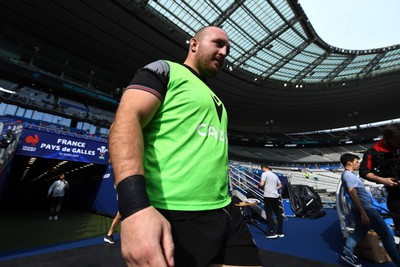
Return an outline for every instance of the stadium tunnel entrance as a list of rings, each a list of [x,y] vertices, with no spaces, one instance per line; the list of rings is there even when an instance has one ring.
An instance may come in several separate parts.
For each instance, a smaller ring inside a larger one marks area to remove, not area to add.
[[[5,229],[3,237],[7,242],[0,243],[0,255],[10,255],[31,249],[37,249],[57,244],[67,244],[75,241],[96,238],[103,235],[108,229],[118,209],[116,193],[111,167],[109,164],[107,140],[101,137],[87,135],[75,132],[56,125],[32,124],[5,118],[0,122],[3,145],[0,149],[0,196],[1,228]],[[70,186],[63,200],[63,204],[57,222],[49,219],[51,199],[47,197],[49,187],[54,181],[59,179],[60,173],[65,173]]]
[[[108,147],[107,140],[100,138],[94,138],[70,133],[56,129],[51,129],[33,125],[25,125],[20,135],[12,157],[2,169],[0,180],[0,208],[4,210],[48,209],[49,201],[47,194],[49,188],[54,181],[58,180],[61,173],[65,173],[70,186],[64,199],[64,206],[68,205],[80,209],[100,214],[115,216],[117,209],[117,201],[111,167],[108,161]]]
[[[35,157],[29,156],[15,155],[12,161],[8,171],[6,184],[4,186],[1,207],[5,209],[19,210],[27,208],[32,209],[47,209],[49,204],[49,199],[47,196],[47,192],[52,183],[57,180],[61,172],[66,173],[66,179],[71,187],[67,191],[64,201],[65,204],[73,206],[80,209],[91,210],[98,197],[99,190],[108,167],[108,165],[73,161]],[[101,213],[106,213],[106,211],[98,211]]]

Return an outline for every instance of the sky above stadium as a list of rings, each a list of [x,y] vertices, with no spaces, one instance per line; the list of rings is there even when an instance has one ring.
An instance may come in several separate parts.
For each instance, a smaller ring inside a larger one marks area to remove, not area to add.
[[[356,49],[360,50],[378,48],[400,44],[400,16],[398,13],[400,9],[400,0],[336,0],[332,1],[326,0],[299,0],[301,5],[313,27],[321,39],[333,46],[346,49]]]

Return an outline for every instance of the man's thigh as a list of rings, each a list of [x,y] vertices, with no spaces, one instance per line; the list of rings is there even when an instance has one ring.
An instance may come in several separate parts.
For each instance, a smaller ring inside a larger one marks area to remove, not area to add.
[[[189,212],[159,211],[170,221],[175,245],[175,256],[176,266],[207,266],[211,263],[220,264],[214,266],[230,266],[225,264],[229,264],[232,266],[260,266],[261,264],[258,253],[258,249],[254,242],[246,224],[245,223],[238,207],[230,205],[225,208],[211,211]]]

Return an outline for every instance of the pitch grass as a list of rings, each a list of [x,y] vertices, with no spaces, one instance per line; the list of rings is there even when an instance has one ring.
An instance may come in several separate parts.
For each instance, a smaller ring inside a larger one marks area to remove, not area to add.
[[[0,227],[2,240],[0,243],[0,255],[11,251],[22,250],[45,247],[63,243],[104,236],[107,232],[112,222],[113,218],[83,211],[71,208],[64,208],[60,214],[58,221],[48,221],[48,213],[46,210],[40,211],[23,211],[1,212]],[[119,224],[115,232],[119,234],[120,228]]]

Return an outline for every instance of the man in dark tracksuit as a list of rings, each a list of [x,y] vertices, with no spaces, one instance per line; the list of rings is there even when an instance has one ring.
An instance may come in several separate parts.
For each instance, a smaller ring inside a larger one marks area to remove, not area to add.
[[[385,127],[383,131],[383,138],[376,143],[364,153],[364,154],[359,173],[360,176],[370,181],[385,185],[388,193],[387,200],[387,205],[394,223],[396,229],[400,234],[400,155],[400,124],[393,124]]]

